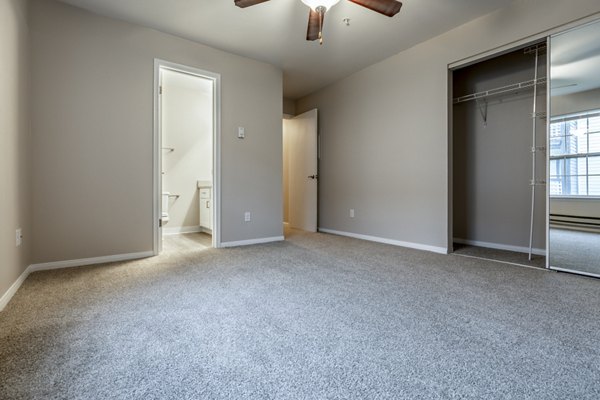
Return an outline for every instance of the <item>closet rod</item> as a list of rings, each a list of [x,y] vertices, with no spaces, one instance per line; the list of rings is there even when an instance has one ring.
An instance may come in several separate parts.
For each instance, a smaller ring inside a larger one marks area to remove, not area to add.
[[[538,56],[543,53],[547,50],[547,44],[545,41],[534,45],[524,48],[524,54],[531,54],[538,55]]]
[[[486,98],[488,97],[516,91],[533,87],[537,85],[542,85],[546,84],[546,78],[542,76],[542,78],[525,81],[492,89],[458,97],[453,99],[453,104],[456,104],[464,102]]]

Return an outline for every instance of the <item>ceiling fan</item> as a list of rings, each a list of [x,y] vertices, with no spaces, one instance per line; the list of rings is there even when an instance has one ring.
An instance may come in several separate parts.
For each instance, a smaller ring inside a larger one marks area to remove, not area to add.
[[[305,4],[310,7],[307,34],[307,41],[313,41],[318,39],[321,45],[323,42],[322,31],[325,13],[333,6],[341,0],[300,0]],[[394,0],[349,0],[351,2],[367,8],[371,10],[387,16],[392,17],[398,13],[402,6],[401,2]],[[236,7],[244,8],[262,3],[269,0],[234,0]]]

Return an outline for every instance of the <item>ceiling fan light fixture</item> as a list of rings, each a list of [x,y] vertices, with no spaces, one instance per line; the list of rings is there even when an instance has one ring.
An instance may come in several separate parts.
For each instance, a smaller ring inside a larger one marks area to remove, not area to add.
[[[341,0],[301,0],[302,2],[316,12],[318,7],[324,7],[327,11]]]

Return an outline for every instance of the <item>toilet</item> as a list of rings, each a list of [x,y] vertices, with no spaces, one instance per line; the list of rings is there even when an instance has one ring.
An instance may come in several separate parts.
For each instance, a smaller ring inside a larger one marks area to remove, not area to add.
[[[162,202],[161,215],[162,225],[166,224],[169,220],[169,214],[168,212],[169,208],[169,204],[170,192],[163,192],[162,195]]]

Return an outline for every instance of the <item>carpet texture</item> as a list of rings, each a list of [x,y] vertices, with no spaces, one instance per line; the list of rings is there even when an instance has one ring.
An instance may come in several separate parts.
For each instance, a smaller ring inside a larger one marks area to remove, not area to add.
[[[550,265],[556,267],[598,275],[600,275],[600,233],[596,233],[564,229],[556,228],[551,228],[549,233],[550,245]]]
[[[502,262],[517,264],[530,267],[545,268],[546,264],[546,260],[545,256],[536,255],[532,255],[532,260],[530,261],[527,253],[516,252],[468,245],[454,243],[454,254],[457,255],[482,258]]]
[[[322,234],[295,234],[286,242],[228,249],[173,252],[145,260],[33,273],[0,316],[0,399],[498,399],[600,399],[600,280],[455,256],[447,256]]]

